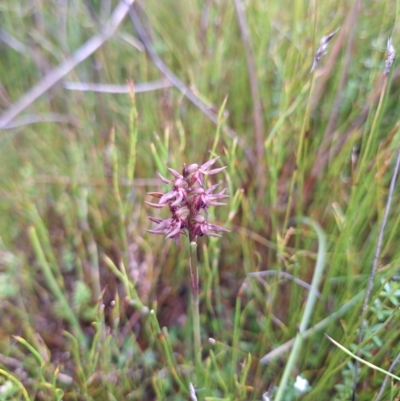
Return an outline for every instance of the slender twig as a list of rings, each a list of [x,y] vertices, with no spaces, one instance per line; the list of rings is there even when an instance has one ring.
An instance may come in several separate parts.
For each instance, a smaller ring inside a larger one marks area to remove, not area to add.
[[[131,7],[129,13],[138,35],[151,59],[156,67],[171,84],[175,87],[209,119],[217,126],[219,125],[218,115],[211,110],[208,105],[205,104],[169,69],[159,56],[155,50],[148,34],[144,28],[134,7]],[[245,151],[249,161],[255,169],[256,161],[253,152],[242,138],[237,135],[232,129],[225,124],[222,128],[223,132],[233,139],[237,140],[237,142]]]
[[[383,240],[384,232],[389,214],[395,186],[396,181],[400,166],[400,149],[399,149],[391,181],[386,205],[384,214],[379,233],[378,240],[373,260],[371,272],[370,274],[362,309],[363,320],[360,326],[358,338],[358,345],[362,342],[364,331],[364,319],[368,306],[376,273],[377,269],[382,246]],[[353,399],[355,399],[356,388],[358,376],[359,365],[359,361],[357,359],[355,366],[354,378],[353,387]],[[360,354],[360,350],[357,351],[357,356],[361,355]]]
[[[388,379],[389,381],[389,377],[390,376],[386,375],[384,380],[383,381],[380,389],[374,401],[380,401],[380,400],[387,385]],[[400,353],[398,353],[398,354],[390,366],[388,370],[389,373],[393,373],[392,372],[396,366],[400,361]]]
[[[14,118],[29,106],[55,84],[78,65],[92,54],[108,40],[113,35],[128,13],[129,7],[133,4],[134,0],[122,0],[116,7],[110,19],[100,33],[92,37],[71,56],[45,76],[45,77],[29,90],[15,103],[0,116],[0,129],[7,127]]]
[[[245,13],[242,0],[234,0],[241,35],[246,57],[247,67],[250,87],[253,103],[253,117],[255,129],[255,139],[257,163],[256,176],[258,184],[257,189],[258,195],[258,199],[262,198],[264,193],[266,182],[265,183],[264,148],[264,131],[262,111],[262,105],[259,90],[259,82],[258,84],[256,65],[250,35]]]
[[[0,41],[4,42],[6,44],[11,48],[19,53],[24,54],[26,54],[27,50],[26,46],[21,42],[7,32],[2,29],[0,29]]]
[[[252,272],[248,274],[249,277],[262,278],[260,277],[269,276],[274,276],[278,275],[280,277],[288,279],[308,290],[311,291],[315,291],[316,295],[319,299],[322,299],[322,295],[321,293],[306,282],[286,272],[282,271],[270,270],[265,270],[267,271]]]
[[[122,85],[93,83],[64,81],[63,85],[65,89],[75,91],[86,91],[106,93],[117,94],[125,94],[130,93],[130,89],[128,84]],[[135,83],[135,93],[140,93],[162,89],[167,88],[172,86],[171,83],[166,80],[157,80],[157,81],[142,83]]]
[[[12,129],[27,125],[38,123],[56,123],[67,124],[71,125],[78,126],[78,120],[74,117],[57,113],[39,113],[37,114],[26,114],[17,119],[13,119],[10,123],[2,127],[4,129]]]

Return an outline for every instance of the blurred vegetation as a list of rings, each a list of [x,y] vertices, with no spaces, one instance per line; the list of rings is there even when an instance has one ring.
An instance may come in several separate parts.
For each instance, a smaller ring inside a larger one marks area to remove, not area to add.
[[[0,131],[0,400],[189,400],[190,383],[194,384],[198,400],[271,400],[283,389],[283,400],[350,400],[356,362],[326,339],[324,332],[351,351],[357,353],[359,329],[365,317],[364,338],[359,348],[361,358],[387,371],[398,354],[399,332],[395,323],[399,298],[399,190],[395,188],[372,293],[364,318],[362,307],[400,142],[399,109],[400,70],[395,63],[388,78],[383,75],[388,37],[397,48],[399,4],[394,1],[378,2],[267,2],[259,0],[232,2],[222,0],[152,1],[135,3],[135,10],[156,52],[167,68],[188,87],[180,91],[173,85],[166,85],[165,77],[148,54],[129,13],[113,35]],[[104,27],[119,3],[113,0],[0,1],[0,117],[32,87],[40,82]],[[211,212],[210,219],[232,230],[221,239],[203,237],[198,240],[201,288],[200,294],[203,378],[195,377],[190,309],[189,250],[184,237],[180,244],[145,232],[151,227],[145,202],[147,191],[168,191],[155,172],[168,176],[167,166],[179,170],[183,163],[202,163],[220,154],[220,165],[228,165],[223,180],[230,196],[228,205]],[[264,363],[259,359],[297,336],[308,295],[318,294],[305,328],[311,329],[296,352],[294,365],[288,365],[290,347]],[[67,82],[126,85],[132,79],[136,88],[153,81],[165,87],[135,94],[69,90]],[[375,400],[385,376],[362,364],[358,373],[357,400]],[[339,28],[315,71],[309,73],[321,38]],[[262,111],[262,137],[256,135],[257,98],[249,78],[256,80]],[[393,400],[400,394],[395,380],[385,388],[382,399]],[[303,393],[295,388],[296,375],[308,380],[309,388]],[[244,40],[237,13],[247,21],[250,42]],[[321,285],[309,287],[318,262],[321,268]],[[186,97],[189,90],[205,108],[201,110]],[[287,385],[280,384],[286,366],[290,367]],[[248,61],[249,53],[254,59],[255,71]],[[312,327],[326,319],[320,330]]]

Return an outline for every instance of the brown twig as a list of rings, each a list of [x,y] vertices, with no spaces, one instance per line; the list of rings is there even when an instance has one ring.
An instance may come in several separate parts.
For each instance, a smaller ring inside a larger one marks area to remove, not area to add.
[[[50,72],[34,86],[29,90],[14,104],[0,116],[0,129],[7,127],[15,117],[29,106],[62,78],[88,57],[107,41],[115,32],[126,16],[130,7],[135,0],[122,0],[116,7],[111,17],[101,32],[90,39],[83,45],[70,57]]]
[[[380,401],[381,398],[389,380],[389,376],[387,375],[386,374],[380,389],[374,401]],[[388,370],[388,372],[392,373],[394,369],[400,361],[400,353],[398,353],[398,354],[390,366]]]

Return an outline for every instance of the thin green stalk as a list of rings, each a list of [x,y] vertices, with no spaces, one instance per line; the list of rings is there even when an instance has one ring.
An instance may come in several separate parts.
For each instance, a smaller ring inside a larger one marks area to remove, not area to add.
[[[360,162],[356,182],[359,182],[361,175],[365,173],[364,168],[363,168],[369,155],[369,150],[371,146],[372,140],[377,129],[377,127],[381,117],[381,112],[385,97],[388,80],[385,77],[382,89],[380,95],[379,101],[375,115],[372,124],[365,148],[363,152],[363,156]]]
[[[237,366],[239,356],[237,350],[239,349],[240,331],[241,306],[241,305],[242,289],[241,287],[236,298],[234,321],[233,335],[232,342],[232,353],[231,368],[230,366],[232,372],[231,377],[231,388],[234,388],[236,378],[234,373],[235,371],[234,367]]]
[[[176,362],[169,342],[167,340],[168,338],[166,330],[161,330],[159,323],[154,310],[150,310],[150,316],[151,316],[157,331],[159,337],[158,337],[162,345],[165,356],[171,373],[180,388],[184,393],[188,393],[188,388],[178,375]]]
[[[89,256],[92,268],[91,275],[91,279],[93,286],[94,299],[99,300],[101,296],[100,271],[98,255],[98,249],[90,227],[88,216],[89,212],[89,208],[88,199],[89,192],[87,188],[83,186],[83,188],[76,190],[76,197],[78,208],[78,217],[80,222],[82,233],[86,243],[88,244],[87,249]]]
[[[51,244],[49,232],[35,204],[28,203],[24,206],[28,214],[32,224],[34,225],[42,248],[44,253],[49,261],[49,265],[53,274],[55,277],[60,287],[64,288],[64,281],[57,266],[57,260],[53,251]]]
[[[215,156],[216,154],[216,149],[220,139],[221,128],[224,122],[224,112],[227,100],[228,100],[228,96],[226,96],[219,110],[218,115],[218,119],[216,133],[214,139],[214,141],[211,152],[211,156]]]
[[[0,375],[2,375],[15,384],[21,391],[25,400],[27,401],[31,401],[31,400],[23,384],[15,377],[6,371],[2,369],[0,369]]]
[[[385,370],[365,360],[354,354],[343,346],[331,338],[330,336],[326,335],[327,338],[335,345],[351,357],[371,368],[384,374],[398,381],[400,381],[400,377],[397,376],[388,371]]]
[[[81,345],[86,343],[85,335],[82,330],[78,320],[76,316],[70,306],[69,302],[60,288],[54,276],[51,268],[49,264],[46,259],[43,249],[41,245],[38,237],[35,228],[31,226],[28,230],[28,234],[34,251],[37,259],[44,275],[46,283],[53,294],[63,309],[65,314],[75,333]]]
[[[298,333],[295,339],[291,353],[287,362],[274,401],[280,401],[282,398],[286,389],[287,382],[292,371],[298,359],[303,341],[303,334],[306,330],[311,318],[317,298],[319,284],[323,274],[325,264],[326,248],[326,237],[320,225],[311,219],[302,217],[300,221],[313,227],[317,233],[319,246],[317,259],[314,273],[311,285],[312,291],[309,292],[305,308],[299,327]]]
[[[75,375],[76,381],[81,387],[84,394],[86,395],[88,390],[87,387],[87,383],[89,375],[87,371],[85,363],[85,359],[82,360],[77,339],[70,333],[64,330],[64,335],[70,342],[71,346],[70,350],[72,358],[75,364]]]
[[[129,124],[129,154],[127,170],[127,178],[130,183],[133,181],[136,163],[136,149],[138,134],[138,115],[136,105],[134,82],[130,80],[129,85],[130,90],[131,110]]]
[[[136,291],[135,286],[131,281],[121,262],[121,270],[117,267],[113,261],[106,254],[102,258],[106,265],[117,278],[124,284],[126,292],[129,297],[129,300],[132,305],[134,305],[142,311],[143,314],[149,312],[147,306],[143,305]]]
[[[209,355],[210,361],[211,359],[211,364],[209,364],[213,369],[214,370],[209,370],[206,372],[213,372],[213,377],[212,377],[215,383],[222,389],[224,395],[225,394],[229,394],[229,390],[227,386],[223,376],[222,376],[220,367],[217,361],[215,354],[212,350],[210,350]],[[222,345],[225,346],[225,344]]]
[[[33,346],[27,341],[23,338],[19,336],[15,335],[11,336],[26,348],[32,354],[36,361],[38,365],[42,368],[44,367],[45,363],[39,351],[36,350],[34,346]]]
[[[244,367],[243,365],[242,373],[239,384],[238,393],[239,391],[239,399],[246,399],[246,395],[247,391],[246,387],[246,383],[252,363],[252,358],[251,353],[248,353],[247,358],[243,363]]]
[[[283,230],[285,230],[287,226],[289,219],[291,211],[292,202],[294,193],[294,189],[297,178],[298,172],[298,168],[296,168],[293,173],[291,182],[289,190],[289,196],[286,210],[284,222],[283,226]],[[284,233],[281,235],[284,236]]]
[[[192,297],[191,301],[193,329],[194,347],[194,356],[196,368],[197,386],[199,383],[202,375],[201,364],[201,347],[200,324],[199,301],[199,276],[197,262],[197,244],[194,240],[190,244],[190,272],[192,293]]]
[[[312,99],[312,95],[314,90],[315,82],[315,74],[312,74],[311,82],[310,86],[308,99],[305,114],[302,125],[300,135],[299,141],[296,158],[297,167],[299,168],[302,166],[303,156],[304,147],[305,135],[309,127],[309,122],[311,107]]]
[[[304,177],[303,160],[304,147],[305,137],[307,131],[309,127],[309,120],[310,116],[312,99],[312,95],[314,90],[315,82],[315,74],[312,74],[307,103],[305,112],[299,137],[299,141],[296,156],[296,166],[292,176],[289,193],[289,198],[287,206],[283,229],[285,229],[291,212],[294,192],[296,182],[298,185],[297,189],[299,194],[302,194],[303,190]],[[297,202],[298,209],[301,210],[302,201],[300,196]]]
[[[129,152],[128,159],[126,175],[130,186],[134,181],[136,165],[137,157],[138,124],[138,114],[136,106],[136,102],[135,89],[133,80],[130,80],[128,84],[129,84],[131,107],[129,122]],[[134,205],[134,197],[132,200],[132,196],[126,196],[124,208],[124,212],[125,216],[129,216],[131,212]]]
[[[118,157],[117,150],[115,144],[115,130],[116,129],[112,128],[110,136],[110,145],[112,153],[112,166],[113,188],[113,192],[117,203],[117,207],[119,212],[120,228],[121,237],[127,249],[128,248],[128,244],[125,226],[126,219],[125,212],[120,193],[119,184],[119,170]]]
[[[240,331],[240,327],[241,307],[241,299],[242,293],[241,295],[242,290],[239,290],[239,293],[236,299],[234,323],[234,327],[232,343],[232,348],[234,349],[239,348]]]

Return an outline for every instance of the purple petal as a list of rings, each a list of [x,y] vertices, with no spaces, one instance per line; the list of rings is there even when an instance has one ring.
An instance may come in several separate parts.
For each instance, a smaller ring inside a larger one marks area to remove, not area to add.
[[[194,187],[196,188],[192,188],[190,192],[190,195],[200,195],[206,192],[208,192],[203,189],[205,188],[199,187]]]
[[[159,223],[164,220],[161,220],[163,219],[152,217],[154,216],[147,216],[152,222]]]
[[[143,201],[147,204],[152,207],[157,208],[162,208],[166,205],[161,204],[151,203],[153,202]]]
[[[171,207],[175,207],[179,205],[183,200],[183,194],[180,192],[178,192],[176,196],[176,200],[170,204]]]
[[[165,233],[166,232],[159,231],[148,229],[146,231],[153,234],[160,235],[164,235]]]
[[[208,224],[208,229],[213,231],[222,232],[229,232],[231,231],[223,227],[213,224],[208,223],[207,226]]]
[[[159,173],[157,172],[158,175],[162,182],[166,183],[167,184],[171,184],[174,183],[170,180],[164,177]]]
[[[176,224],[174,229],[170,232],[169,233],[166,237],[167,238],[171,238],[177,235],[178,234],[180,234],[181,230],[180,224]]]
[[[228,205],[226,203],[218,202],[211,201],[207,201],[206,206],[224,206]]]
[[[159,203],[164,205],[168,203],[170,201],[174,199],[175,199],[176,195],[176,191],[170,191],[162,196],[159,202]]]
[[[218,168],[208,171],[200,170],[203,174],[207,175],[211,175],[216,174],[222,171],[227,168],[227,166],[223,166],[225,167]]]
[[[165,220],[161,220],[158,224],[153,230],[154,230],[158,231],[163,230],[163,232],[168,233],[169,231],[168,232],[169,227],[173,224],[173,219],[171,218]]]
[[[200,168],[200,170],[205,170],[212,166],[219,158],[219,156],[216,157],[203,164]]]
[[[205,192],[208,194],[212,193],[215,189],[216,188],[220,185],[221,185],[221,182],[218,183],[213,185],[208,188]]]
[[[168,169],[172,174],[175,178],[183,178],[182,175],[175,170],[171,168],[168,168]]]
[[[148,192],[147,195],[152,196],[157,198],[161,198],[163,195],[163,193],[159,192]]]

